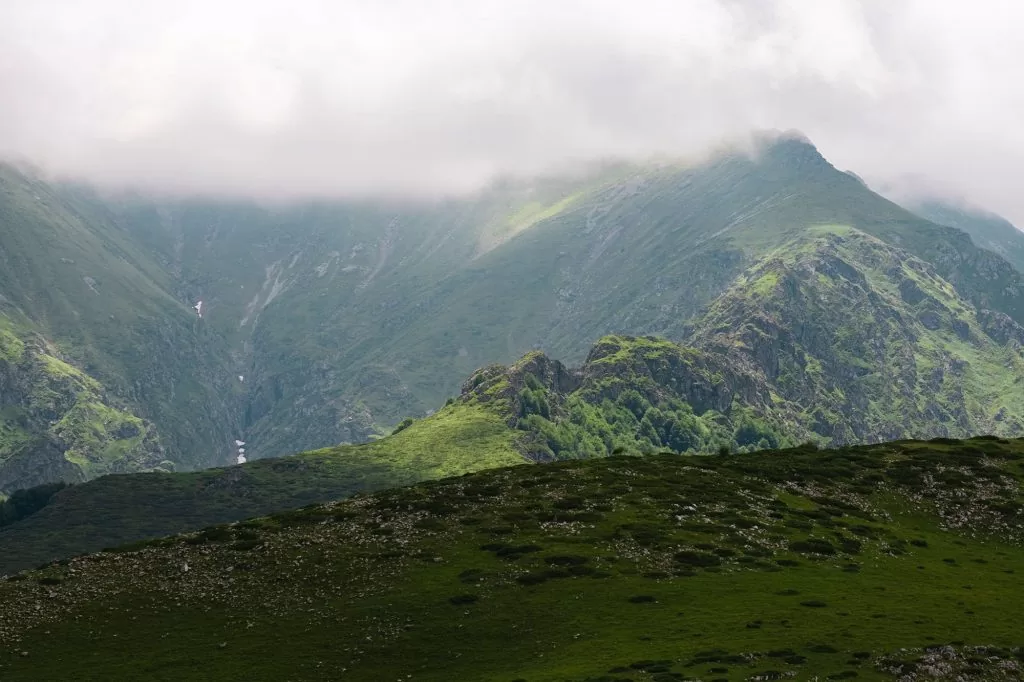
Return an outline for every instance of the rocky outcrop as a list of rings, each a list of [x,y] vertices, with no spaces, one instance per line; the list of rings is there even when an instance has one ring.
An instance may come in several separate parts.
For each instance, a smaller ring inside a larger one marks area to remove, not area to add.
[[[1012,344],[1019,349],[1024,347],[1024,327],[1005,314],[997,311],[987,310],[980,310],[978,314],[978,322],[985,333],[999,344]]]
[[[724,365],[749,378],[775,397],[774,404],[745,399],[746,403],[761,411],[789,412],[789,418],[837,444],[917,437],[959,437],[988,433],[1017,436],[1024,431],[1024,395],[1011,379],[1024,371],[1020,351],[1024,330],[1005,313],[974,309],[932,266],[863,233],[845,234],[826,234],[794,243],[748,270],[693,326],[687,343],[725,357]],[[1005,386],[991,380],[998,376],[1009,377]]]

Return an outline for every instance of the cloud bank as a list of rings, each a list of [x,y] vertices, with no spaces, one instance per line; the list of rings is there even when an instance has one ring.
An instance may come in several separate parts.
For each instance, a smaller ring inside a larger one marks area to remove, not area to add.
[[[869,179],[927,178],[1024,224],[1024,195],[1017,189],[1019,169],[1024,165],[1024,81],[1017,72],[1024,61],[1024,5],[1014,0],[947,2],[943,0],[628,0],[365,0],[151,0],[0,0],[0,156],[27,159],[45,169],[106,184],[175,191],[281,197],[446,193],[473,189],[500,173],[530,174],[567,160],[658,154],[691,154],[754,129],[800,129],[833,161]]]

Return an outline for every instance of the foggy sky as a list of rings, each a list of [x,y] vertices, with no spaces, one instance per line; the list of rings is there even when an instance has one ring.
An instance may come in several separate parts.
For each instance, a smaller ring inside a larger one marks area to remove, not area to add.
[[[840,168],[853,170],[870,182],[912,178],[916,188],[943,188],[1024,224],[1024,193],[1018,189],[1024,161],[1024,39],[1024,4],[1014,0],[864,0],[504,0],[280,0],[0,0],[0,157],[27,159],[45,169],[115,186],[127,184],[160,190],[266,196],[397,194],[427,195],[473,189],[500,173],[532,173],[561,162],[611,156],[688,155],[755,129],[800,129]]]

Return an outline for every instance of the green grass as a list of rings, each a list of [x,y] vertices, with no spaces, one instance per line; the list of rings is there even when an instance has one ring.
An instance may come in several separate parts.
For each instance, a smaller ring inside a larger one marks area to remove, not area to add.
[[[55,355],[58,351],[38,334],[18,327],[19,336],[0,328],[0,332],[10,337],[5,343],[12,352],[0,354],[0,374],[7,385],[5,399],[9,406],[0,413],[0,489],[10,492],[59,479],[77,481],[108,473],[154,468],[160,465],[163,453],[152,425],[123,408],[124,403],[108,393],[99,381]],[[0,312],[0,324],[15,328]]]
[[[90,478],[109,472],[111,467],[122,465],[136,449],[142,446],[147,434],[144,422],[135,416],[95,401],[79,400],[53,427],[53,433],[69,445],[64,455],[66,459],[79,466],[85,477]]]
[[[10,331],[0,326],[0,356],[6,363],[16,363],[21,360],[24,350],[24,344],[19,337]],[[0,318],[1,325],[4,318]]]
[[[360,458],[387,466],[414,471],[419,479],[441,478],[479,470],[523,463],[523,459],[514,446],[515,433],[509,430],[499,414],[482,406],[459,403],[446,406],[430,417],[415,421],[411,426],[390,437],[348,449],[349,452],[358,452]]]
[[[500,469],[303,509],[46,567],[0,584],[0,636],[8,646],[0,661],[5,679],[231,679],[243,674],[256,679],[591,680],[749,679],[775,671],[806,681],[854,671],[858,680],[896,679],[887,669],[940,656],[969,679],[1016,679],[1024,654],[1017,614],[1022,604],[1017,577],[1024,568],[1021,527],[1023,441],[906,442],[836,450],[791,450],[762,455],[714,457],[621,457]],[[945,653],[926,650],[949,644]]]
[[[338,499],[357,493],[525,462],[512,445],[518,434],[508,428],[494,412],[479,406],[455,404],[430,417],[418,420],[396,435],[364,445],[329,448],[279,459],[259,460],[233,467],[183,473],[147,473],[105,476],[65,489],[40,511],[15,524],[0,529],[0,572],[22,569],[41,562],[210,525],[283,510],[307,504]],[[88,459],[82,466],[100,466]]]
[[[66,379],[81,384],[86,388],[98,390],[100,387],[99,383],[76,368],[61,360],[49,354],[40,354],[39,357],[43,364],[43,368],[46,373],[57,380]]]

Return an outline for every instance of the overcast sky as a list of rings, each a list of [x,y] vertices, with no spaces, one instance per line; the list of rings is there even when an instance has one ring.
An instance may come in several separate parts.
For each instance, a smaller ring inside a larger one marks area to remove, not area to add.
[[[26,158],[47,169],[113,184],[128,183],[169,190],[274,195],[450,192],[473,188],[500,172],[529,173],[566,160],[621,155],[690,154],[753,129],[800,129],[838,166],[875,181],[911,176],[984,205],[1024,226],[1024,193],[1020,189],[1024,153],[1024,4],[1018,0],[763,0],[365,0],[0,0],[0,156]]]

